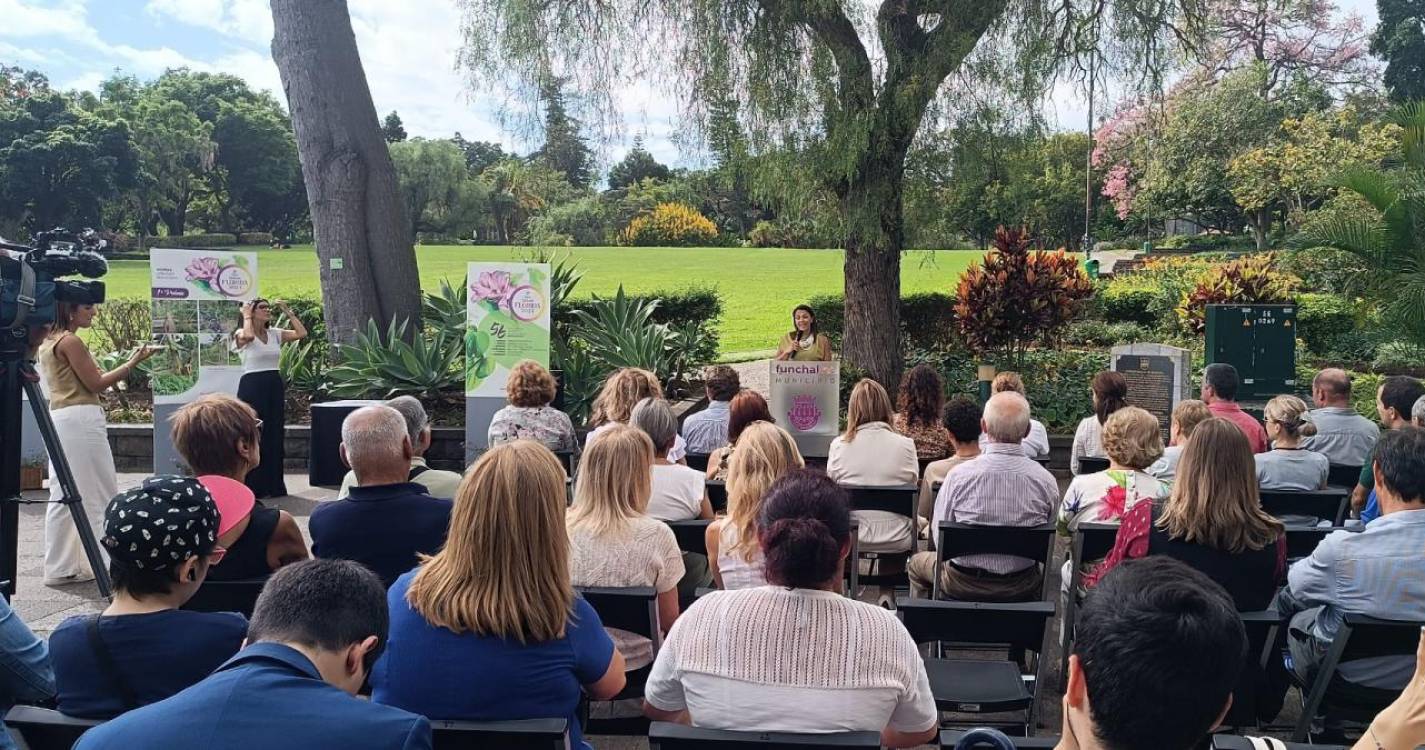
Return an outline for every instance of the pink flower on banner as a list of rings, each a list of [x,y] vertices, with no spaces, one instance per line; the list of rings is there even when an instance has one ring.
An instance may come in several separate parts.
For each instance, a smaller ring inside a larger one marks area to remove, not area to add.
[[[218,259],[214,257],[201,257],[192,259],[185,269],[186,279],[190,281],[202,281],[211,283],[218,277],[221,267]]]
[[[498,310],[509,311],[509,298],[514,290],[509,272],[500,271],[487,271],[480,273],[476,280],[470,287],[470,293],[473,298],[480,301],[493,303]]]

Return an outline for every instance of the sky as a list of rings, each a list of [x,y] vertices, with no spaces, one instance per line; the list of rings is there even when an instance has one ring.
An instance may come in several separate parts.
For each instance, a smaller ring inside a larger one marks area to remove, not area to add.
[[[40,70],[59,88],[93,90],[117,69],[147,80],[175,67],[234,74],[283,98],[278,74],[269,54],[273,28],[268,0],[0,0],[0,62]],[[397,110],[411,136],[442,138],[459,132],[468,140],[496,141],[524,153],[534,148],[525,135],[502,125],[493,93],[471,91],[455,64],[460,41],[460,15],[452,0],[349,0],[354,32],[378,115]],[[679,127],[674,103],[647,86],[633,86],[620,94],[625,123],[621,137],[601,148],[603,162],[618,161],[636,136],[664,163],[685,165],[701,163],[703,156],[673,142]],[[1083,94],[1065,86],[1055,91],[1049,103],[1049,118],[1064,128],[1082,128],[1087,115]],[[1343,10],[1362,14],[1369,29],[1376,23],[1375,0],[1336,0]]]

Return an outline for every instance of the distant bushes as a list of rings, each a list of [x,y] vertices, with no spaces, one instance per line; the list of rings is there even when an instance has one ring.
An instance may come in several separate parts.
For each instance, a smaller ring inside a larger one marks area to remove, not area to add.
[[[714,244],[718,235],[716,225],[692,207],[679,203],[660,203],[651,212],[634,217],[620,236],[621,244],[632,246],[700,246]]]

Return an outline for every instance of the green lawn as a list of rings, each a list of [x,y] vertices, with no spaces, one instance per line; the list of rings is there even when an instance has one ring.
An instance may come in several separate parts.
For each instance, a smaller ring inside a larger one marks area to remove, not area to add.
[[[779,335],[788,328],[790,308],[814,295],[843,292],[842,252],[838,250],[805,250],[721,248],[642,248],[602,247],[559,250],[575,259],[584,276],[575,296],[613,293],[621,283],[631,293],[702,286],[715,288],[724,300],[724,311],[720,327],[722,351],[725,357],[774,347]],[[260,290],[268,297],[319,293],[315,252],[308,246],[285,250],[258,250]],[[424,287],[437,289],[441,278],[462,279],[467,261],[524,259],[533,249],[528,247],[425,246],[417,250]],[[905,293],[942,290],[949,291],[962,270],[981,255],[978,251],[915,251],[906,254],[902,264],[902,288]],[[111,298],[138,298],[148,296],[149,270],[145,261],[115,261],[106,280]]]

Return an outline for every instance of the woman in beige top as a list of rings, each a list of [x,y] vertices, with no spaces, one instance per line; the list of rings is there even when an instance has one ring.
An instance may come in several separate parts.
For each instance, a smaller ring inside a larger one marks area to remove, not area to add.
[[[99,394],[128,377],[137,365],[152,356],[153,350],[146,345],[139,348],[126,363],[108,372],[102,372],[77,331],[91,325],[96,313],[95,305],[57,302],[56,321],[37,352],[55,431],[72,473],[90,525],[101,523],[105,506],[118,493],[116,472],[108,438],[105,418]],[[56,585],[91,580],[94,576],[84,552],[70,508],[62,503],[63,491],[60,481],[52,481],[45,522],[44,585]],[[51,464],[48,475],[57,476]]]

